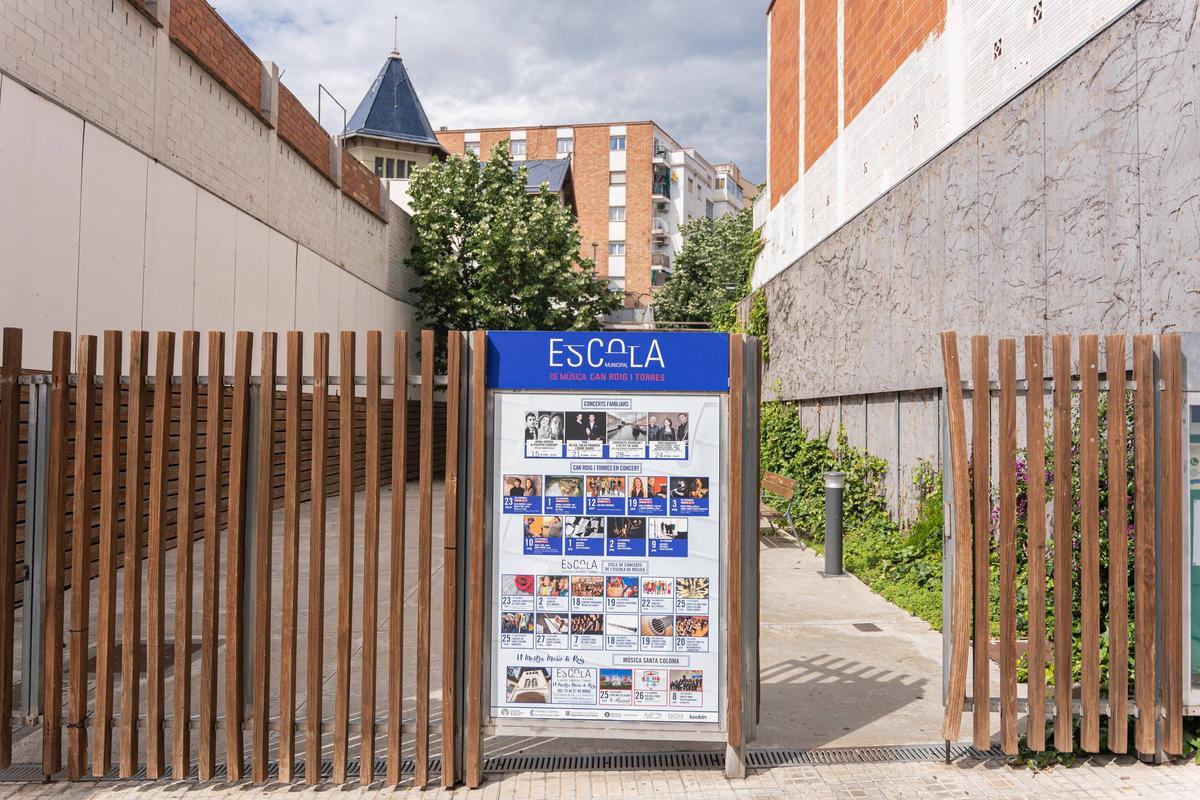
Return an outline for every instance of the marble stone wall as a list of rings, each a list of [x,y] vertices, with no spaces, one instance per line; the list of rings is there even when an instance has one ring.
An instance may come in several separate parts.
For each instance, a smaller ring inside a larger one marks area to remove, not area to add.
[[[938,332],[956,329],[965,360],[971,333],[1003,336],[1200,330],[1200,5],[1194,0],[1145,0],[767,284],[772,359],[763,380],[769,396],[802,401],[806,418],[822,429],[837,425],[836,409],[855,411],[840,418],[856,443],[878,444],[897,465],[892,488],[902,509],[905,477],[919,458],[940,459],[937,388],[943,383]]]

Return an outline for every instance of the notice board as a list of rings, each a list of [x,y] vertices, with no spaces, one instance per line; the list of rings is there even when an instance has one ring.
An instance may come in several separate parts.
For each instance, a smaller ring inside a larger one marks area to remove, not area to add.
[[[489,332],[487,361],[490,402],[490,539],[488,705],[493,723],[522,719],[721,727],[726,693],[723,652],[726,452],[730,341],[728,335],[713,333],[573,333]]]

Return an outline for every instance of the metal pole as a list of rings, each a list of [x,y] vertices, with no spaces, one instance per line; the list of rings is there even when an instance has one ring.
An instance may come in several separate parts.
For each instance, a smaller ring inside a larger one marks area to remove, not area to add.
[[[26,541],[24,561],[21,654],[21,682],[20,707],[26,720],[32,720],[43,713],[42,696],[44,642],[42,634],[44,624],[46,543],[48,518],[48,469],[50,417],[48,384],[40,383],[30,387],[29,419],[29,439]]]
[[[824,476],[825,496],[825,569],[823,574],[827,577],[843,576],[842,555],[843,531],[843,496],[845,481],[845,472],[825,472]]]

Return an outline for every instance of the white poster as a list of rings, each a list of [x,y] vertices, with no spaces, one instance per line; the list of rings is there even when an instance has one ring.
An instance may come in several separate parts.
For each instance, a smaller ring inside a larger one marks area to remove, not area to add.
[[[498,718],[719,722],[721,512],[721,405],[717,395],[509,393],[495,394],[493,563],[492,716]]]

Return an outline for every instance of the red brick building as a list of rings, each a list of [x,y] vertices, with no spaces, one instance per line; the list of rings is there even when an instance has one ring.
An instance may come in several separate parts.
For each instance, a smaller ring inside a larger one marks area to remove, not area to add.
[[[567,125],[439,130],[436,137],[450,154],[473,152],[485,159],[497,144],[507,140],[514,161],[571,158],[583,258],[594,258],[598,274],[608,279],[614,290],[624,292],[626,309],[616,321],[649,322],[653,293],[670,278],[674,256],[682,246],[681,226],[690,219],[738,210],[751,200],[734,181],[724,181],[725,174],[693,149],[683,147],[652,121]]]

